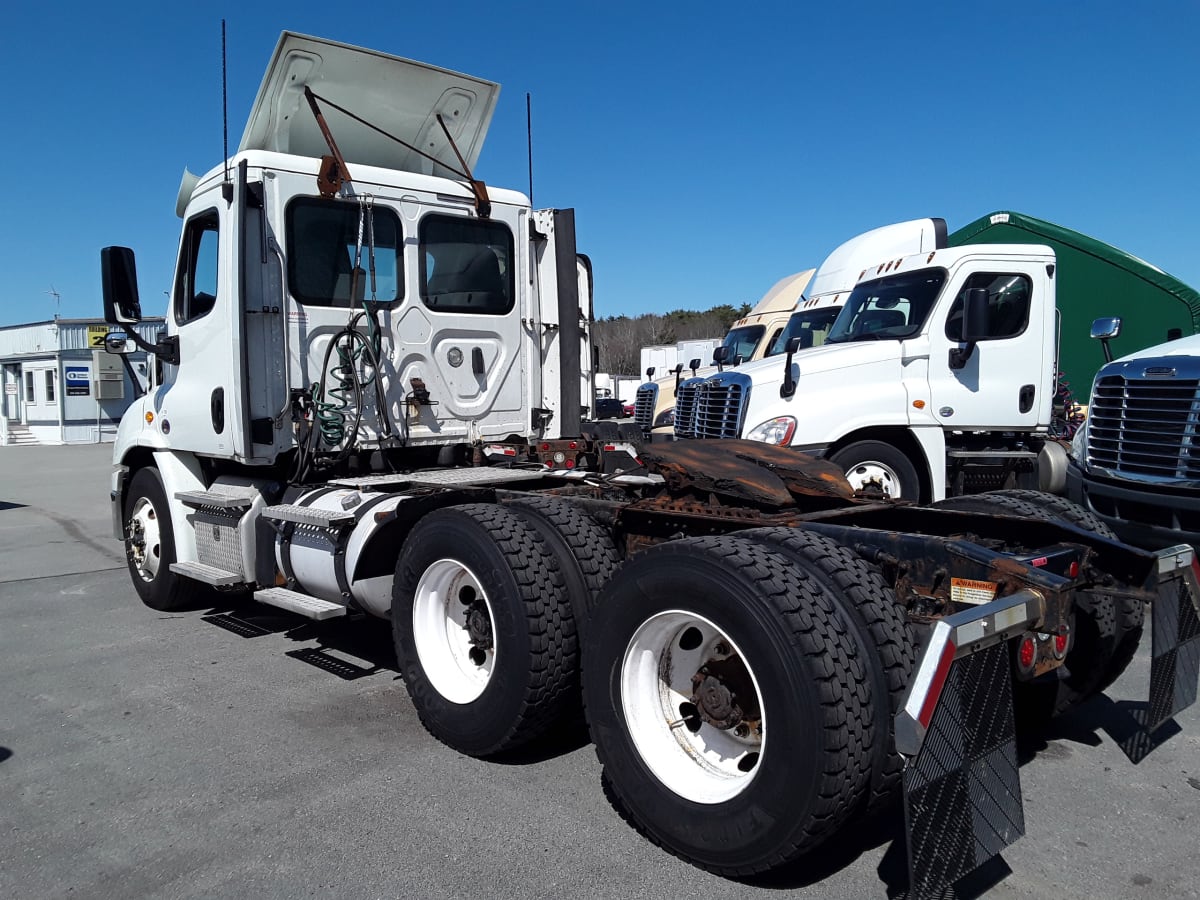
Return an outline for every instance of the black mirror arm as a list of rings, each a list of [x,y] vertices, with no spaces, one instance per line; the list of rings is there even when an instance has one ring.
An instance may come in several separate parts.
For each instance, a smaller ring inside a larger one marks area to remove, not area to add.
[[[975,350],[976,342],[972,341],[967,341],[963,347],[954,347],[949,350],[949,354],[948,365],[951,370],[958,370],[964,368]]]
[[[785,376],[780,388],[780,397],[786,399],[794,396],[797,386],[796,380],[792,377],[792,370],[794,353],[799,347],[800,342],[799,338],[794,338],[788,341],[785,364]]]
[[[156,343],[152,344],[141,337],[134,326],[122,324],[122,326],[128,339],[132,341],[138,348],[148,353],[156,355],[166,363],[173,365],[178,365],[180,360],[179,355],[179,341],[178,336],[166,337]]]

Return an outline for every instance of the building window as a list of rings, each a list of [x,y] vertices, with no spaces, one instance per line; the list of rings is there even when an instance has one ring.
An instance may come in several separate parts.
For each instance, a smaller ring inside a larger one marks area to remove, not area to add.
[[[55,374],[54,370],[45,370],[45,397],[48,404],[56,402],[55,385]]]
[[[35,403],[34,374],[32,371],[25,371],[25,402],[29,404]]]

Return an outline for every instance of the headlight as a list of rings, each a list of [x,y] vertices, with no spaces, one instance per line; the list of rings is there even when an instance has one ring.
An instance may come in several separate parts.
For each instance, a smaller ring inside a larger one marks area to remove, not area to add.
[[[783,416],[774,418],[760,424],[747,433],[746,439],[777,445],[785,445],[790,442],[796,428],[796,419],[789,416]]]
[[[1086,466],[1088,421],[1086,418],[1072,438],[1070,446],[1072,456],[1080,466]]]
[[[652,427],[673,427],[675,419],[675,411],[674,407],[670,407],[659,413],[655,418]]]

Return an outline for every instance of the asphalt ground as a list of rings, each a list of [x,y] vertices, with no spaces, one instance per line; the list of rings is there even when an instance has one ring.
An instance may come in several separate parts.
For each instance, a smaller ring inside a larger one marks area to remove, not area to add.
[[[109,447],[0,447],[0,897],[218,897],[721,898],[770,895],[840,898],[895,896],[905,885],[904,849],[895,818],[876,829],[854,829],[786,878],[742,884],[713,876],[662,852],[627,826],[604,798],[598,762],[585,736],[568,731],[540,749],[502,763],[473,761],[441,745],[422,730],[399,680],[386,626],[370,621],[316,625],[257,605],[166,615],[141,606],[129,583],[120,546],[110,535],[108,500]],[[1023,743],[1026,835],[958,894],[1001,898],[1196,897],[1200,888],[1200,714],[1194,706],[1178,716],[1176,733],[1134,766],[1117,747],[1128,731],[1128,710],[1117,701],[1146,697],[1149,639],[1128,673],[1108,692]]]

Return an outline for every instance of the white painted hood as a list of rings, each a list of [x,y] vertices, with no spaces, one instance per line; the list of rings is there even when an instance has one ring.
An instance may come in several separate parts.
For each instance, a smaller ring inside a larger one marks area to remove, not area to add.
[[[324,104],[319,104],[339,148],[351,169],[355,163],[453,178],[460,165],[435,117],[440,112],[464,159],[474,169],[498,98],[499,85],[463,74],[353,46],[284,31],[281,36],[253,105],[238,151],[258,149],[318,158],[330,153],[304,96],[305,87],[437,159],[436,164]]]

